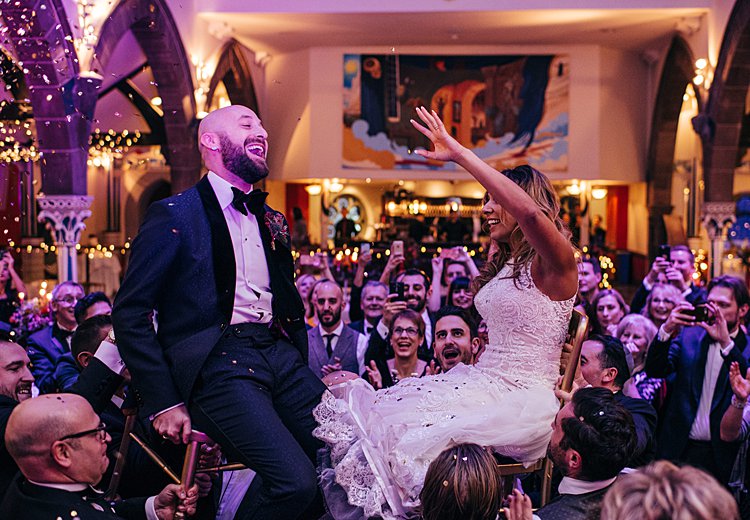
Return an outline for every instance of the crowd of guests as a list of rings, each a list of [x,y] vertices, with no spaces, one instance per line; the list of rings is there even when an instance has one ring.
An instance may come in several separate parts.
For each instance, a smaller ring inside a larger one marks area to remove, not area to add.
[[[429,466],[421,497],[423,519],[494,519],[504,505],[504,516],[515,519],[540,518],[740,518],[750,518],[747,480],[750,431],[750,354],[745,327],[750,301],[745,281],[728,276],[713,278],[704,288],[693,283],[694,257],[686,246],[673,246],[667,256],[657,257],[629,304],[616,289],[600,289],[603,274],[597,258],[580,259],[578,309],[590,317],[590,328],[581,350],[580,365],[572,391],[555,391],[563,404],[555,420],[548,453],[559,475],[552,502],[532,513],[530,496],[535,489],[531,479],[517,482],[516,490],[503,489],[496,458],[484,448],[466,443],[449,448]],[[95,504],[105,515],[170,519],[177,511],[202,518],[231,518],[254,475],[250,470],[198,475],[196,486],[186,492],[173,484],[148,452],[132,442],[124,456],[120,451],[123,439],[131,429],[170,466],[179,468],[185,451],[155,435],[147,418],[134,417],[138,396],[128,391],[129,373],[119,357],[112,329],[110,300],[102,293],[86,293],[81,285],[64,281],[51,291],[52,324],[28,336],[23,345],[0,340],[0,497],[0,518],[22,518],[29,501],[69,505],[73,511]],[[345,371],[367,380],[376,389],[391,387],[401,381],[449,371],[459,363],[474,364],[491,338],[473,303],[477,265],[462,247],[447,248],[431,261],[429,275],[396,248],[380,270],[370,250],[361,255],[348,291],[333,277],[325,255],[316,256],[317,268],[298,274],[296,284],[307,311],[310,369],[324,381]],[[6,255],[0,262],[0,302],[17,297],[22,284]],[[220,447],[207,446],[201,460],[209,466],[222,459]],[[126,456],[125,466],[115,470],[118,458]]]

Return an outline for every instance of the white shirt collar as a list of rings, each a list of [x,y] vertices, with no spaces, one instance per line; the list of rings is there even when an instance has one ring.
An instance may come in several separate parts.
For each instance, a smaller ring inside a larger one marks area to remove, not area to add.
[[[324,337],[328,334],[332,334],[336,337],[340,337],[340,336],[343,331],[344,325],[343,321],[342,319],[337,327],[337,328],[330,332],[326,332],[320,324],[318,325],[319,331],[322,337]]]
[[[232,191],[233,185],[229,182],[221,177],[217,174],[209,170],[207,177],[215,193],[222,211],[226,209],[230,205],[234,198],[234,195]],[[251,190],[252,192],[252,185]]]
[[[562,478],[558,488],[560,494],[580,495],[600,490],[610,485],[615,481],[617,477],[606,480],[598,481],[585,481],[566,476]]]
[[[30,483],[43,487],[58,489],[71,492],[78,492],[83,491],[89,488],[89,484],[79,483],[46,483],[38,482],[28,479]]]

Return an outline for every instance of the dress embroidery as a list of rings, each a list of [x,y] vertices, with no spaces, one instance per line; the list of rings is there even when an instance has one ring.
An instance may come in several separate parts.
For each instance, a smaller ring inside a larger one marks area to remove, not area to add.
[[[492,447],[501,454],[529,464],[544,456],[551,434],[551,423],[559,406],[552,391],[559,372],[560,354],[573,307],[573,299],[555,302],[536,289],[527,266],[517,284],[507,277],[511,268],[507,266],[475,295],[475,304],[489,326],[489,344],[475,366],[460,365],[443,374],[401,380],[398,385],[376,392],[361,379],[340,385],[325,394],[314,415],[319,424],[313,433],[330,448],[330,467],[322,470],[322,481],[330,480],[345,490],[348,504],[333,504],[333,518],[365,518],[403,519],[412,517],[429,463],[444,449],[454,443],[471,442]],[[322,484],[330,505],[335,499],[327,491],[328,482]]]

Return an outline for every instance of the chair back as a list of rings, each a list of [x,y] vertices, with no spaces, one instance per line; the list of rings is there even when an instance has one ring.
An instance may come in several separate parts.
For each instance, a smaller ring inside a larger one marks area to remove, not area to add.
[[[586,336],[589,318],[586,314],[575,308],[572,314],[566,339],[561,357],[561,374],[563,377],[561,387],[562,391],[569,392],[572,388],[573,383],[579,364],[582,344]]]

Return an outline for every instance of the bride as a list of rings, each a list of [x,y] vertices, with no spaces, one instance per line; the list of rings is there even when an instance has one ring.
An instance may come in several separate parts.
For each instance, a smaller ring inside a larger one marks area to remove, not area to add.
[[[403,380],[396,386],[376,392],[361,378],[331,387],[313,413],[319,424],[313,434],[329,446],[321,472],[321,484],[332,516],[337,520],[368,518],[401,519],[414,517],[427,468],[432,460],[451,444],[469,442],[492,447],[499,453],[529,464],[544,456],[551,436],[551,425],[559,405],[552,392],[559,373],[560,356],[577,289],[577,267],[568,232],[559,218],[559,201],[547,177],[527,165],[499,173],[450,136],[437,114],[418,107],[417,112],[424,125],[412,120],[413,126],[432,141],[435,150],[416,152],[430,160],[453,161],[473,175],[488,191],[483,211],[493,242],[492,253],[476,282],[475,305],[489,327],[489,345],[475,366],[458,365],[445,374]]]

